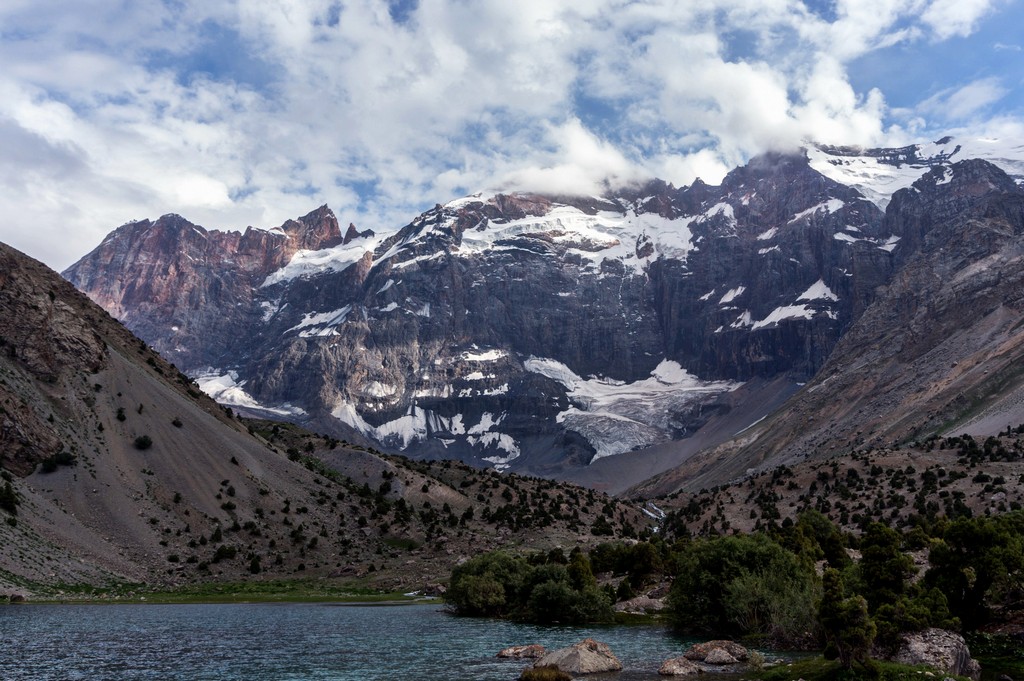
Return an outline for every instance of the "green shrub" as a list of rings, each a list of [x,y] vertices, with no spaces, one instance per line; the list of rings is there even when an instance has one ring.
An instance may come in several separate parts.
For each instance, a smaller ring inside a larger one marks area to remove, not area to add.
[[[56,471],[59,466],[73,466],[77,464],[77,458],[68,451],[60,451],[42,460],[41,465],[41,473],[51,473]]]
[[[676,577],[669,595],[670,614],[676,627],[687,632],[717,635],[768,635],[780,643],[800,641],[815,630],[815,604],[820,589],[812,567],[763,534],[697,540],[684,548],[677,556]]]
[[[611,621],[614,617],[609,597],[597,587],[585,556],[576,554],[568,566],[555,562],[550,564],[542,553],[534,559],[540,564],[532,565],[527,559],[496,551],[472,559],[453,570],[446,601],[458,615],[508,617],[523,621],[568,624]]]
[[[153,442],[151,438],[147,435],[142,435],[135,438],[134,443],[135,448],[139,450],[147,450],[152,446]]]
[[[7,481],[0,490],[0,508],[13,516],[17,514],[17,508],[19,501],[10,481]]]
[[[237,553],[236,547],[230,545],[222,544],[216,550],[211,562],[216,563],[225,560],[233,559]]]
[[[824,590],[818,615],[825,636],[826,644],[824,655],[826,659],[838,659],[843,668],[849,670],[854,662],[869,665],[870,653],[876,630],[874,622],[870,619],[866,600],[860,595],[846,597],[840,573],[831,567],[823,575]]]
[[[941,541],[934,544],[929,555],[930,567],[923,580],[926,587],[938,589],[947,598],[950,615],[960,619],[965,629],[972,630],[987,622],[993,608],[1019,602],[1021,589],[1018,576],[1024,571],[1024,513],[1017,511],[991,518],[961,518],[945,527]]]

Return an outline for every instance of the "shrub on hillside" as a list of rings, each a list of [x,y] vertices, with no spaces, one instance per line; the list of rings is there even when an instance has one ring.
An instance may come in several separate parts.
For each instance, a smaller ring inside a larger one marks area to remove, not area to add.
[[[537,564],[501,551],[495,551],[475,558],[454,569],[445,598],[449,606],[459,615],[503,617],[539,623],[578,623],[611,621],[613,617],[610,599],[596,584],[585,555],[575,554],[568,566],[557,562],[548,562],[542,554],[534,558]]]
[[[696,540],[677,555],[677,573],[669,597],[671,616],[677,628],[694,633],[719,635],[764,635],[782,643],[802,641],[816,630],[815,607],[820,591],[820,585],[812,567],[765,535],[757,534]]]

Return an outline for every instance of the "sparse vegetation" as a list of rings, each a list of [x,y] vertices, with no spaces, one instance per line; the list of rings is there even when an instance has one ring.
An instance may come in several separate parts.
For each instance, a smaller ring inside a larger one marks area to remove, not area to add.
[[[141,435],[135,438],[134,443],[135,448],[139,450],[146,450],[152,447],[154,441],[147,435]]]
[[[77,464],[77,459],[70,451],[62,450],[42,460],[40,467],[41,473],[50,473],[55,472],[61,466],[73,466]]]

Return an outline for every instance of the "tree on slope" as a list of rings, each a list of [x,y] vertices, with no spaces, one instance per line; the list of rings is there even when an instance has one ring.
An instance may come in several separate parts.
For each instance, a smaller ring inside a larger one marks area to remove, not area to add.
[[[837,570],[831,568],[826,570],[823,576],[823,595],[819,608],[819,622],[823,630],[826,641],[825,657],[829,659],[838,659],[844,669],[850,669],[855,661],[867,666],[870,664],[870,653],[876,630],[875,625],[869,617],[867,603],[863,597],[858,595],[846,598],[841,575]]]

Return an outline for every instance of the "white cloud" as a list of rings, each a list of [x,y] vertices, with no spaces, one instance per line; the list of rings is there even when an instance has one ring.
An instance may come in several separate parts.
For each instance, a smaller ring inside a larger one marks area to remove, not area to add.
[[[993,9],[994,4],[992,0],[935,0],[925,10],[921,17],[923,22],[931,28],[937,38],[942,40],[955,36],[966,36],[970,34],[979,20]]]
[[[549,142],[555,146],[544,166],[533,166],[514,170],[498,181],[497,189],[513,189],[559,193],[600,194],[606,181],[615,186],[625,185],[643,179],[636,165],[625,158],[621,152],[611,145],[597,138],[577,120],[573,119],[562,125],[552,127],[548,133]]]
[[[933,121],[975,116],[1004,92],[994,78],[977,81],[958,91],[945,90],[914,112],[889,111],[880,90],[854,88],[848,75],[851,62],[878,49],[969,34],[996,5],[989,1],[838,0],[826,17],[798,0],[646,0],[421,1],[400,25],[379,0],[280,0],[111,3],[100,0],[57,0],[44,4],[12,0],[0,6],[5,38],[0,48],[0,210],[7,216],[0,237],[62,268],[97,244],[106,232],[126,220],[177,212],[208,227],[269,226],[328,202],[343,221],[377,229],[398,227],[423,208],[463,192],[498,186],[555,191],[593,191],[608,179],[626,182],[651,174],[682,185],[696,177],[716,182],[727,169],[762,151],[791,148],[809,138],[835,143],[875,144],[934,126]]]
[[[958,88],[952,88],[944,90],[926,100],[918,107],[920,111],[950,121],[958,121],[970,118],[1001,99],[1008,93],[1008,89],[1002,85],[999,79],[992,77],[977,80]]]

